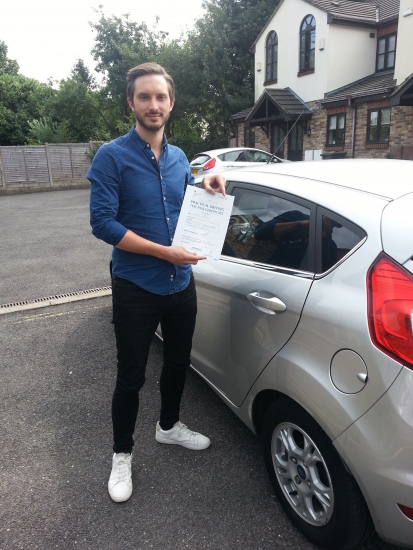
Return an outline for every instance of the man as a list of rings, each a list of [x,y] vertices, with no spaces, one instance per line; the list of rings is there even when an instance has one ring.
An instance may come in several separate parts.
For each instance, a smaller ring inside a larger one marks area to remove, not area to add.
[[[211,444],[208,438],[187,428],[179,419],[180,405],[190,356],[196,313],[196,295],[191,266],[206,258],[189,252],[182,247],[171,246],[186,186],[194,183],[185,154],[178,148],[168,144],[163,130],[174,104],[175,92],[173,80],[162,67],[154,63],[145,63],[130,70],[127,75],[127,101],[136,118],[136,124],[129,133],[101,147],[97,153],[88,174],[91,185],[91,224],[93,234],[113,246],[112,262],[113,288],[113,318],[117,349],[117,379],[112,401],[112,416],[114,439],[112,469],[108,485],[109,494],[115,502],[126,501],[132,494],[131,466],[134,430],[139,406],[139,391],[144,384],[149,348],[157,326],[161,323],[164,346],[164,359],[160,380],[161,408],[155,434],[156,440],[161,443],[176,444],[195,450],[203,450]],[[225,179],[220,176],[205,177],[202,186],[213,195],[217,190],[225,195]]]

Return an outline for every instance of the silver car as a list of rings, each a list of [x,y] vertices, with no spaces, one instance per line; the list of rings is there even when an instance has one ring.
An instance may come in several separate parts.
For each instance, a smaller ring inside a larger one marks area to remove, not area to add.
[[[251,430],[262,437],[266,466],[278,499],[295,526],[314,543],[326,549],[350,549],[368,538],[374,528],[384,540],[413,549],[413,162],[391,160],[341,160],[282,164],[228,172],[227,192],[235,198],[220,262],[202,261],[194,268],[198,298],[198,314],[192,354],[192,366]]]
[[[205,175],[222,172],[229,170],[268,163],[270,161],[274,163],[286,162],[289,163],[290,161],[285,160],[258,149],[243,147],[227,148],[212,150],[200,153],[195,156],[190,163],[191,172],[195,179],[195,183],[199,183]]]

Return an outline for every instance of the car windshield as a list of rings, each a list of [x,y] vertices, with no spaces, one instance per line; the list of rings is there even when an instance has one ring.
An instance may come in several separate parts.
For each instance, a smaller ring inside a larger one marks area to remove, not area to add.
[[[203,154],[199,154],[201,155],[197,155],[190,163],[191,166],[200,166],[204,164],[209,160],[211,159],[211,157],[207,155]]]

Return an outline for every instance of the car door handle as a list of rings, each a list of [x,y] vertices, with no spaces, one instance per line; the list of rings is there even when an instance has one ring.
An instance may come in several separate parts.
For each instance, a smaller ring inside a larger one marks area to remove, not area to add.
[[[285,304],[281,300],[274,296],[274,297],[269,298],[261,296],[259,292],[253,292],[249,294],[248,293],[247,297],[251,304],[261,310],[267,310],[266,313],[276,314],[276,312],[281,313],[287,309]]]

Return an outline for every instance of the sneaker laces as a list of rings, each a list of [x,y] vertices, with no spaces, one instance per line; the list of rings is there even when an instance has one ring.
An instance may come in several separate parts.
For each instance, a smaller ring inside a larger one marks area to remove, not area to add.
[[[117,482],[128,481],[128,477],[129,469],[128,459],[124,458],[118,458],[116,464],[115,472],[116,474],[116,478]]]
[[[189,429],[185,424],[181,423],[180,424],[180,431],[184,434],[194,439],[196,438],[198,434],[195,432]]]

